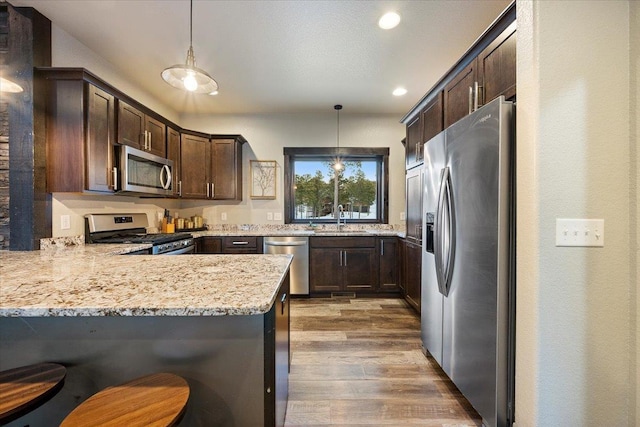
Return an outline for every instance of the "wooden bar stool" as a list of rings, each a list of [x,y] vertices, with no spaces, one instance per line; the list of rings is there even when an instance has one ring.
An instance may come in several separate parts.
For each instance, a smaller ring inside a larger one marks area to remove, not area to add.
[[[41,363],[7,370],[0,372],[0,424],[4,424],[21,416],[34,409],[55,395],[62,387],[66,372],[65,366],[54,363]]]
[[[106,388],[92,396],[71,412],[61,423],[60,427],[89,427],[94,426],[107,427],[111,426],[116,427],[145,427],[149,426],[160,427],[172,426],[178,421],[185,410],[190,391],[187,382],[179,376],[167,373],[157,373],[135,379],[119,385]]]

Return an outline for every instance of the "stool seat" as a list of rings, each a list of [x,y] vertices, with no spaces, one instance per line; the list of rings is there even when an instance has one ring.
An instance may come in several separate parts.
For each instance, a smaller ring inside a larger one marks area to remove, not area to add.
[[[106,427],[110,426],[117,427],[125,426],[129,427],[144,426],[163,427],[172,425],[177,422],[185,409],[189,395],[189,387],[186,381],[179,376],[167,373],[157,373],[135,379],[119,385],[106,388],[92,396],[71,412],[62,422],[61,427],[96,426]]]
[[[64,366],[54,363],[40,363],[7,370],[0,372],[0,422],[4,422],[21,414],[30,411],[54,395],[61,387],[67,371]]]

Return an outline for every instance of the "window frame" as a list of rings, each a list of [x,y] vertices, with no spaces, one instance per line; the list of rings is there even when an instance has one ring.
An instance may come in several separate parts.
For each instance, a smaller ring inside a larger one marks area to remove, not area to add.
[[[284,224],[295,224],[308,223],[310,219],[295,219],[294,191],[295,177],[294,161],[299,160],[312,160],[325,161],[334,159],[338,156],[345,161],[354,160],[376,160],[378,177],[376,190],[378,197],[376,211],[376,219],[358,220],[351,220],[350,223],[362,224],[366,223],[375,224],[387,224],[389,212],[388,199],[389,177],[389,147],[383,147],[366,148],[362,147],[341,147],[340,149],[328,147],[284,147],[283,151],[284,157]],[[335,219],[320,220],[314,219],[313,223],[334,223]]]

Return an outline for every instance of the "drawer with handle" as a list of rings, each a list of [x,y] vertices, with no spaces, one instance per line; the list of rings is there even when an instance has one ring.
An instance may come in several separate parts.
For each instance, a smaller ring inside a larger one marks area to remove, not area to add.
[[[254,236],[225,236],[223,242],[223,253],[262,253],[262,237]]]

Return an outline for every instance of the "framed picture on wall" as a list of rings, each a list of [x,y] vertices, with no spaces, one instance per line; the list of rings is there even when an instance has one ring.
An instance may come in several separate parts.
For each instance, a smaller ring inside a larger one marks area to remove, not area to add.
[[[276,199],[276,171],[277,165],[276,161],[268,161],[250,160],[251,188],[250,197],[253,199]]]

